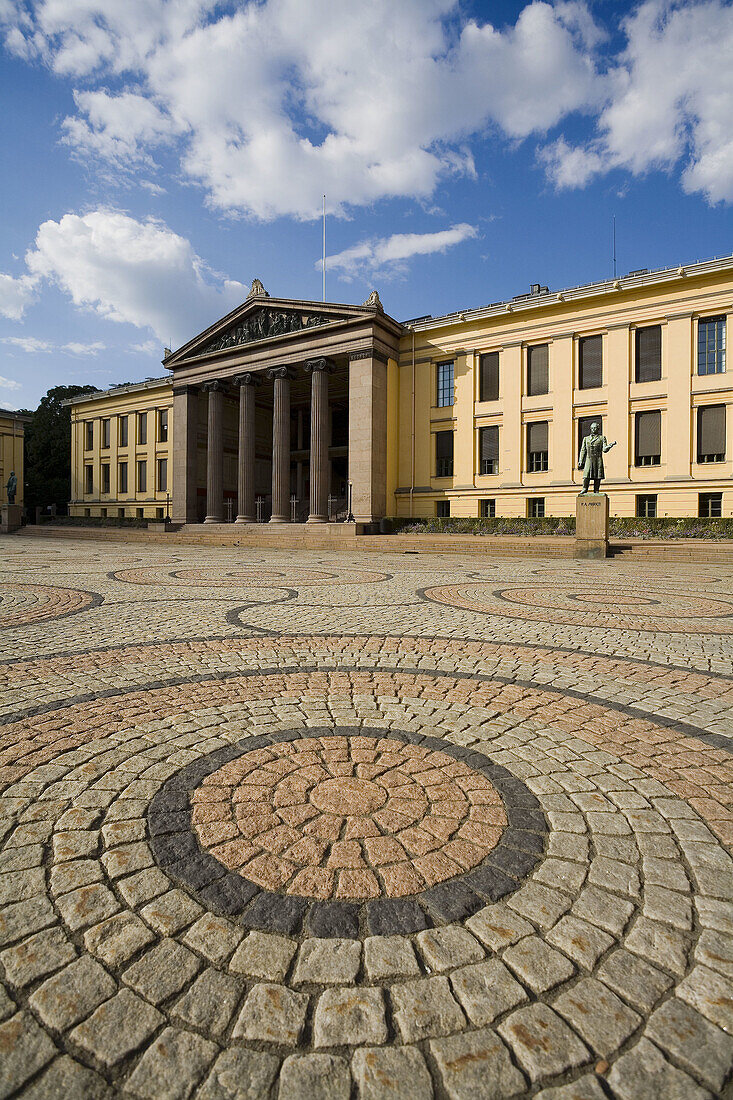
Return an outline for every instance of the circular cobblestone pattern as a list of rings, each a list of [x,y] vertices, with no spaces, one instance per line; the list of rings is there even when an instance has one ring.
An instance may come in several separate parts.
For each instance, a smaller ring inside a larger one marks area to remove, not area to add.
[[[174,570],[140,568],[120,570],[110,574],[115,579],[134,584],[149,585],[212,587],[270,587],[308,585],[366,584],[386,580],[386,574],[375,572],[344,570],[333,572],[293,567],[284,570],[253,568],[221,571],[203,568]]]
[[[175,551],[18,535],[1,544],[6,565],[29,590],[45,591],[21,572],[24,552],[60,592],[81,557],[97,606],[86,615],[6,624],[0,670],[0,1097],[167,1100],[730,1100],[733,1088],[733,643],[726,624],[733,599],[733,569],[722,566],[569,562],[564,581],[557,561],[485,559],[493,580],[467,584],[477,560],[457,555],[355,555],[344,571],[317,554],[175,547]],[[266,576],[287,602],[245,606],[238,576]],[[385,583],[354,579],[346,593],[309,587],[315,573],[369,577],[378,569]],[[142,573],[161,579],[132,593],[114,578],[135,558]],[[474,597],[488,612],[423,597],[444,590]],[[187,592],[167,587],[173,572]],[[211,578],[225,583],[201,595]]]
[[[486,582],[432,586],[424,590],[424,597],[434,602],[483,613],[531,621],[583,626],[591,624],[600,629],[608,628],[659,632],[684,632],[692,630],[709,633],[733,634],[733,600],[710,598],[673,588],[633,588],[605,585],[587,589],[578,586],[547,583],[537,586],[498,588]]]
[[[10,582],[0,582],[0,628],[14,627],[48,620],[57,619],[83,611],[102,602],[102,597],[94,593],[71,588],[33,584]]]

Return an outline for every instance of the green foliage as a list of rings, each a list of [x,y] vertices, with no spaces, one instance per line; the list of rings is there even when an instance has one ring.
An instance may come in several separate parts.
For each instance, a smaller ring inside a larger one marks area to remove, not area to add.
[[[526,537],[545,536],[572,536],[575,532],[575,517],[514,518],[500,517],[489,519],[452,517],[437,518],[394,519],[394,533],[413,534],[436,534],[507,535]],[[687,538],[710,539],[733,539],[733,519],[706,519],[693,517],[648,519],[631,517],[611,517],[609,521],[609,537],[614,540],[633,539],[674,539]]]
[[[58,508],[66,508],[70,495],[71,465],[71,447],[70,408],[62,406],[61,402],[65,399],[99,391],[93,386],[58,386],[49,390],[33,414],[33,421],[25,427],[25,505],[30,513],[37,505],[44,506],[55,503]]]

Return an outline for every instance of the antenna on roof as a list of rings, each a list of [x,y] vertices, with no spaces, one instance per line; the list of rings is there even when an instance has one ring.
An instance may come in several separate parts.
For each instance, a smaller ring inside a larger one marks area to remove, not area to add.
[[[326,196],[324,193],[323,198],[322,223],[322,300],[326,302]]]
[[[616,279],[617,273],[616,241],[616,217],[614,214],[613,219],[613,278]]]

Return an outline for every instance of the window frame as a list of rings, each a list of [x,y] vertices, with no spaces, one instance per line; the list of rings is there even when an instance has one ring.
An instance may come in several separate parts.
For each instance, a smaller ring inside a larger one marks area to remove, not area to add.
[[[168,407],[157,409],[157,442],[162,443],[167,443],[169,438],[169,426]]]
[[[147,446],[147,419],[148,415],[147,411],[137,412],[136,437],[137,446]]]
[[[722,518],[722,500],[723,494],[721,490],[717,492],[702,492],[698,494],[698,518]],[[703,512],[703,500],[708,505],[708,509]]]
[[[726,462],[727,448],[720,452],[702,452],[701,447],[701,425],[704,413],[708,409],[723,408],[723,443],[727,444],[727,406],[725,402],[716,402],[718,403],[697,406],[695,429],[696,436],[695,441],[695,453],[697,465],[705,465]]]
[[[527,498],[526,504],[527,512],[526,511],[527,518],[545,518],[546,512],[545,502],[546,498],[544,496],[540,497],[536,497],[532,496]]]
[[[83,491],[84,495],[92,495],[94,491],[94,467],[93,463],[84,463],[84,489]]]
[[[156,460],[156,487],[158,492],[168,492],[168,460],[167,456],[159,456]],[[165,484],[161,484],[161,470],[164,463],[165,475]]]
[[[129,475],[128,462],[125,458],[125,460],[118,462],[118,494],[127,494],[129,491]]]
[[[109,462],[103,462],[100,466],[100,494],[107,495],[111,492],[111,468]]]
[[[652,382],[659,382],[662,378],[663,356],[663,327],[660,323],[653,325],[644,325],[636,327],[634,331],[634,380],[635,384],[646,384]],[[640,362],[639,345],[642,334],[651,330],[659,330],[659,353],[658,374],[651,378],[642,379],[639,377],[640,367]]]
[[[478,399],[480,403],[487,402],[498,401],[500,398],[501,374],[501,368],[500,353],[497,351],[479,352],[479,360]],[[484,387],[484,360],[496,356],[496,379],[495,396],[486,396],[485,391],[488,387]]]
[[[455,444],[455,432],[451,429],[435,431],[434,457],[435,465],[435,478],[449,478],[454,476]],[[450,457],[438,456],[438,436],[451,436],[451,453]],[[446,463],[445,472],[441,472],[440,462]]]
[[[450,500],[445,499],[435,501],[436,513],[436,518],[451,518],[450,504]]]
[[[479,500],[479,518],[496,518],[496,498],[483,498]]]
[[[123,448],[129,445],[129,414],[118,415],[118,447]]]
[[[136,489],[137,493],[147,493],[147,459],[138,459],[136,462]]]
[[[527,396],[540,396],[550,394],[550,380],[549,376],[550,370],[549,356],[550,346],[548,342],[538,344],[528,345],[526,349],[526,392]],[[536,388],[532,383],[533,379],[532,370],[532,357],[534,352],[539,352],[545,350],[546,358],[546,389]]]
[[[455,403],[455,375],[454,371],[455,365],[454,360],[447,360],[436,363],[435,388],[435,407],[442,408],[454,407]],[[449,382],[443,379],[443,371],[449,372],[450,377]],[[450,396],[450,400],[446,399]]]
[[[580,390],[599,389],[603,386],[604,373],[603,338],[603,333],[592,333],[578,337],[578,367],[577,388]],[[596,340],[600,341],[600,381],[593,385],[585,384],[584,379],[584,350],[586,343],[591,340]]]
[[[525,425],[526,431],[526,449],[527,453],[526,460],[527,472],[532,473],[549,472],[549,421],[530,421]],[[531,428],[536,424],[544,424],[546,428],[547,438],[547,449],[542,451],[532,451],[530,448],[530,442]]]
[[[705,377],[718,374],[726,373],[726,354],[727,314],[717,314],[704,317],[697,317],[697,338],[696,342],[697,358],[696,374],[701,377]],[[707,338],[705,344],[705,369],[701,371],[701,327],[704,326],[706,333],[710,325],[722,325],[722,341],[719,348],[716,339],[713,349],[713,369],[708,369],[710,350],[710,345]]]
[[[657,518],[658,512],[658,494],[635,494],[635,518]],[[641,505],[641,501],[653,501],[653,512],[651,515],[648,510],[648,505]],[[640,511],[640,507],[644,507],[645,511]]]
[[[634,413],[634,468],[654,467],[661,466],[662,442],[662,411],[657,409],[639,410]],[[640,417],[651,414],[658,416],[659,420],[659,453],[651,455],[640,456],[638,448],[639,430]]]
[[[480,425],[478,429],[478,466],[480,476],[496,476],[500,471],[499,447],[500,439],[500,425]],[[497,457],[492,460],[486,460],[482,457],[483,453],[483,433],[489,431],[495,431],[497,439]],[[493,463],[494,469],[484,469],[484,463]]]
[[[84,420],[84,452],[92,451],[94,446],[94,419]]]

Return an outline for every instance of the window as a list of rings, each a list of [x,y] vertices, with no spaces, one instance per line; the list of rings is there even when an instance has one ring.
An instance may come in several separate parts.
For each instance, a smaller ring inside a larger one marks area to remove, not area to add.
[[[145,460],[137,461],[137,492],[147,492],[147,463]]]
[[[168,438],[168,409],[162,409],[158,411],[158,442],[167,442]]]
[[[497,474],[499,470],[499,426],[480,427],[479,431],[480,461],[480,474]]]
[[[640,412],[635,414],[635,463],[636,467],[660,465],[661,460],[661,414],[658,410],[648,412]]]
[[[700,493],[698,499],[698,516],[702,518],[717,518],[722,516],[722,492],[715,493]]]
[[[527,503],[527,514],[529,518],[543,518],[545,515],[545,498],[538,497],[534,498],[528,498]]]
[[[496,499],[483,499],[479,501],[480,509],[480,518],[494,518],[496,514]]]
[[[107,495],[110,491],[110,467],[109,463],[103,463],[101,466],[101,492]]]
[[[480,377],[479,382],[479,401],[493,401],[499,399],[499,352],[493,352],[480,355],[479,364]]]
[[[635,336],[635,382],[647,382],[660,380],[662,375],[661,354],[661,326],[656,325],[637,329]]]
[[[578,384],[580,389],[597,388],[602,385],[602,339],[600,335],[579,338],[579,380]]]
[[[142,519],[144,518],[144,508],[140,507],[139,506],[136,510],[136,514],[137,518]]]
[[[599,428],[599,433],[603,434],[602,416],[599,415],[595,416],[587,416],[578,418],[578,428],[577,451],[579,454],[583,439],[590,434],[591,424],[597,424]]]
[[[636,516],[642,518],[655,518],[657,515],[657,494],[636,495]]]
[[[542,421],[527,424],[527,433],[528,472],[548,471],[548,421]]]
[[[436,374],[436,405],[439,407],[446,407],[454,405],[454,366],[453,362],[437,363]]]
[[[85,442],[84,446],[85,450],[93,450],[93,421],[86,421],[84,426],[85,434]]]
[[[450,501],[446,500],[436,501],[436,517],[441,518],[450,518]]]
[[[128,465],[127,460],[118,464],[118,489],[119,493],[128,493]]]
[[[128,415],[118,417],[118,445],[121,447],[128,447]]]
[[[137,414],[137,443],[144,446],[147,442],[147,413],[143,412]]]
[[[547,394],[549,390],[549,348],[547,344],[527,348],[527,395]]]
[[[107,509],[106,507],[102,507],[100,513],[102,518],[107,518]]]
[[[156,507],[156,517],[159,521],[164,519],[164,511],[163,507]]]
[[[725,338],[726,320],[724,316],[701,318],[698,322],[698,375],[707,375],[725,372]]]
[[[724,462],[726,452],[726,406],[721,404],[701,407],[697,408],[697,463],[703,463]]]
[[[167,491],[168,487],[167,469],[168,463],[167,458],[159,458],[157,461],[157,485],[158,491]]]
[[[440,431],[435,434],[436,460],[436,477],[453,477],[454,441],[453,431]]]
[[[109,418],[104,418],[101,422],[101,448],[110,448],[110,425],[111,423]]]
[[[91,518],[91,509],[87,507],[84,510],[84,514],[85,518]]]
[[[90,464],[84,466],[85,485],[84,490],[85,494],[91,494],[93,491],[93,466]]]
[[[125,511],[124,507],[118,507],[117,512],[118,518],[124,518],[125,516]]]

